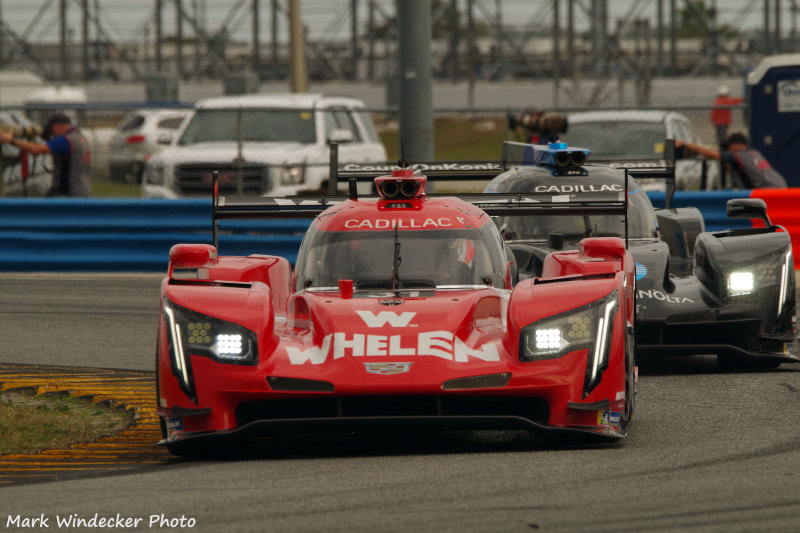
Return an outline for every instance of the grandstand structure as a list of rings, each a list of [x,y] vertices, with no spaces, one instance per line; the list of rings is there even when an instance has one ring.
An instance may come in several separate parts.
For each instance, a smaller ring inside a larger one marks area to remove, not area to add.
[[[156,0],[122,3],[111,0],[5,0],[0,5],[0,69],[29,69],[49,82],[142,81],[154,75],[171,75],[182,81],[218,79],[246,71],[262,81],[287,80],[291,64],[288,26],[295,6],[305,29],[305,68],[311,80],[358,81],[383,81],[397,74],[396,8],[403,0]],[[644,97],[652,76],[736,76],[765,55],[797,51],[798,0],[449,0],[433,0],[432,4],[432,67],[435,80],[584,79],[605,80],[605,84],[632,79]]]

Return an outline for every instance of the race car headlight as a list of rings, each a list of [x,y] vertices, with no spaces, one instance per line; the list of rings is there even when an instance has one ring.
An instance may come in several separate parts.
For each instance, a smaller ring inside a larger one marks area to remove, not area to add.
[[[198,313],[175,305],[165,305],[165,312],[173,323],[171,333],[176,340],[175,344],[184,354],[174,353],[176,360],[180,355],[185,362],[189,354],[205,356],[224,363],[253,365],[257,363],[257,346],[255,333],[240,325]]]
[[[302,166],[282,166],[275,168],[275,173],[277,180],[280,185],[295,185],[305,183],[305,168]]]
[[[727,284],[728,288],[728,294],[731,296],[740,296],[752,293],[755,289],[754,276],[752,272],[746,271],[739,271],[735,272],[731,272],[728,276],[728,280]]]
[[[585,348],[594,349],[598,344],[598,340],[602,344],[609,326],[609,314],[613,315],[613,311],[617,301],[616,290],[607,297],[563,314],[543,319],[522,328],[520,343],[520,361],[534,361],[557,358],[575,350]],[[598,361],[599,367],[603,361]],[[599,357],[604,355],[598,352]]]

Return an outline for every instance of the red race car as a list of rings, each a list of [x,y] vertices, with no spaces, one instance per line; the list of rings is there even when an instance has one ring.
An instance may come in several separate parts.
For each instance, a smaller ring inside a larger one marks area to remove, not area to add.
[[[634,263],[623,239],[615,237],[585,238],[577,250],[554,252],[546,258],[542,275],[515,284],[516,267],[490,215],[626,213],[626,197],[618,191],[565,194],[546,191],[522,195],[486,194],[463,198],[426,195],[426,177],[404,168],[375,179],[378,198],[358,198],[353,185],[349,197],[254,198],[242,203],[219,197],[214,200],[214,243],[219,219],[314,217],[300,247],[294,271],[286,259],[267,255],[220,257],[214,244],[178,244],[171,249],[168,275],[162,283],[162,305],[157,347],[158,407],[166,446],[176,455],[194,455],[248,435],[369,430],[377,428],[524,429],[549,437],[584,436],[593,441],[615,441],[624,437],[633,414],[636,384],[634,352]],[[552,168],[567,181],[576,172],[567,156],[555,154]]]

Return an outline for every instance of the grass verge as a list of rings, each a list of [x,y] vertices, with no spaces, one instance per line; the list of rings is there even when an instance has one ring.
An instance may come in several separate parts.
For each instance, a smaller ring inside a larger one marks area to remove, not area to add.
[[[102,404],[94,404],[89,399],[69,397],[63,394],[49,394],[35,395],[30,391],[11,390],[0,393],[0,454],[20,454],[35,453],[44,449],[63,448],[78,442],[90,442],[102,436],[113,434],[127,427],[131,421],[130,415],[125,411]]]
[[[92,184],[92,197],[105,198],[126,198],[139,197],[141,193],[141,185],[116,182],[108,180],[103,180],[95,179]]]

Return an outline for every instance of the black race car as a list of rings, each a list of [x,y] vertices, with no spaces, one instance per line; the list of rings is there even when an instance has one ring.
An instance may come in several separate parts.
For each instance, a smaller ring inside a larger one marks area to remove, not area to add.
[[[730,199],[726,209],[730,218],[760,218],[766,227],[706,232],[701,213],[695,207],[655,209],[635,179],[627,179],[628,216],[626,225],[622,217],[611,215],[582,215],[551,217],[508,216],[495,219],[515,256],[520,279],[539,276],[545,257],[553,251],[579,247],[585,237],[610,236],[626,237],[636,264],[636,338],[638,355],[685,355],[716,354],[721,367],[774,367],[783,362],[800,362],[800,346],[795,326],[795,274],[789,233],[768,221],[765,203],[759,199]],[[560,142],[545,146],[507,142],[504,146],[504,170],[489,183],[484,192],[520,193],[547,192],[566,201],[575,194],[606,194],[613,190],[623,196],[627,177],[660,177],[674,180],[674,167],[633,171],[626,177],[624,170],[584,164],[588,150],[571,148]]]

